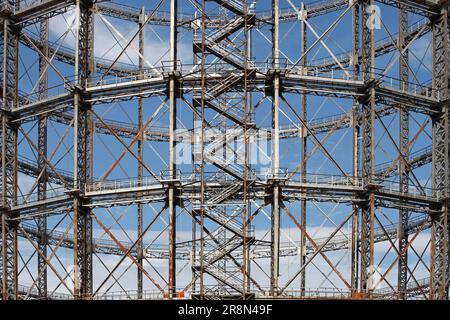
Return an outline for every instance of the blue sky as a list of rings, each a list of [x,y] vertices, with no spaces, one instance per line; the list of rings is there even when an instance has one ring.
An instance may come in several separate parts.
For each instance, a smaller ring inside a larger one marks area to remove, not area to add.
[[[105,16],[101,18],[97,16],[95,20],[95,56],[112,61],[122,51],[114,39],[120,37],[118,33],[128,40],[138,29],[136,24]],[[319,237],[329,235],[352,208],[345,204],[321,203],[311,202],[308,206],[308,227],[312,235]],[[95,213],[107,225],[113,225],[112,229],[119,239],[135,238],[136,218],[136,206],[109,209],[96,209]],[[100,177],[111,166],[115,159],[124,149],[114,136],[95,133],[94,139],[94,177]],[[427,34],[412,45],[409,56],[411,69],[416,75],[410,77],[411,83],[421,84],[429,81],[431,65],[430,46],[431,36]],[[152,65],[159,67],[162,61],[168,60],[168,27],[151,25],[145,27],[145,58]],[[313,122],[318,119],[349,112],[353,102],[349,99],[320,97],[308,94],[308,121]],[[336,131],[324,144],[335,160],[347,173],[351,173],[351,156],[352,134],[350,127]],[[96,105],[93,109],[105,119],[133,124],[137,122],[137,100]],[[280,55],[293,62],[300,58],[300,23],[296,21],[280,24]],[[349,12],[324,41],[336,55],[351,52],[351,12]],[[21,78],[19,86],[21,91],[30,93],[38,76],[35,52],[21,45]],[[167,168],[168,150],[166,142],[145,142],[144,160],[156,173]],[[253,29],[252,55],[257,63],[265,63],[271,54],[271,42],[270,26]],[[281,167],[291,170],[296,167],[300,159],[300,139],[287,139],[280,142]],[[383,163],[397,157],[395,146],[389,140],[379,123],[377,123],[376,136],[376,164]],[[398,26],[397,10],[379,4],[383,22],[389,29],[375,30],[375,42],[391,37],[396,37]],[[72,154],[73,135],[70,129],[53,158],[53,163],[60,159],[56,167],[70,171],[73,167]],[[318,149],[308,162],[308,173],[313,174],[340,174],[337,168]],[[185,67],[193,63],[192,31],[180,28],[178,40],[178,56]],[[127,153],[119,165],[111,174],[109,179],[135,178],[137,174],[136,160]],[[50,22],[50,42],[56,42],[64,34],[74,15],[69,12],[63,16],[53,17]],[[257,127],[267,128],[271,126],[271,98],[262,103],[256,114]],[[344,11],[339,11],[308,20],[319,35]],[[186,104],[178,100],[177,124],[178,128],[192,128],[192,112]],[[286,215],[282,215],[282,241],[299,240],[299,231]],[[66,125],[50,121],[49,128],[49,154],[67,129]],[[191,217],[182,211],[177,221],[179,234],[178,241],[190,240]],[[292,111],[282,102],[280,120],[280,126],[294,125],[301,126]],[[144,99],[144,122],[158,109],[162,96]],[[255,226],[261,239],[270,240],[270,235],[265,234],[271,223],[266,216],[260,215],[255,221]],[[399,119],[396,113],[382,118],[394,138],[398,141]],[[422,114],[411,113],[411,140],[426,119]],[[168,111],[165,105],[152,123],[153,127],[168,127]],[[414,171],[423,185],[430,186],[430,164]],[[128,49],[118,62],[137,66],[138,54],[132,49]],[[328,52],[319,43],[308,56],[309,61],[329,57]],[[284,278],[295,272],[298,257],[283,260]],[[397,221],[397,211],[389,209],[376,212],[384,223]],[[53,64],[69,80],[74,74],[74,67],[57,61]],[[164,228],[168,218],[166,214],[155,226],[146,238],[149,242]],[[384,69],[396,57],[394,52],[376,59],[376,68]],[[422,133],[412,148],[412,152],[431,144],[429,134]],[[349,258],[348,251],[329,254],[336,261],[346,254],[339,267],[348,272]],[[33,160],[36,154],[24,139],[19,146],[20,154]],[[54,71],[49,70],[50,87],[56,86],[49,95],[59,92],[61,81]],[[189,1],[179,1],[179,14],[194,15],[195,10]],[[159,1],[128,1],[127,5],[137,8],[145,6],[148,12]],[[287,93],[285,97],[298,113],[301,105],[301,96]],[[309,270],[311,287],[321,284],[321,277],[312,265]],[[161,205],[145,206],[144,225],[150,220]],[[35,121],[22,126],[32,139],[37,140]],[[256,1],[256,12],[270,10],[270,1]],[[20,180],[24,193],[33,182],[32,178],[21,175]],[[74,48],[74,37],[69,31],[62,45],[70,49]],[[222,13],[214,3],[208,3],[207,12],[213,16]],[[398,79],[398,62],[393,64],[387,76]],[[382,268],[387,268],[395,256],[392,250],[383,261]],[[381,261],[383,251],[388,244],[386,242],[375,246],[379,253],[376,260]],[[134,267],[127,274],[127,287],[133,288]],[[299,203],[295,202],[288,207],[299,218]],[[417,246],[424,249],[427,236],[425,231]],[[316,40],[310,29],[308,33],[308,47]],[[166,231],[155,243],[167,243]],[[160,267],[165,273],[165,261],[151,261]],[[410,15],[410,25],[421,20],[418,16]],[[190,172],[191,165],[183,165],[178,168],[184,172]],[[58,228],[63,228],[71,222],[68,216]],[[101,256],[113,265],[116,257]],[[49,225],[56,226],[58,218],[49,218]],[[280,0],[281,8],[289,8],[289,2]],[[169,1],[165,0],[161,10],[169,10]],[[189,268],[182,273],[184,281],[189,278]],[[255,103],[262,96],[257,93],[251,97]],[[95,232],[98,236],[104,232],[95,225]],[[315,146],[310,138],[308,144],[309,151]],[[65,258],[70,262],[70,250],[66,250]],[[30,26],[27,32],[36,32],[36,27]],[[325,133],[318,135],[319,140],[325,137]],[[324,261],[318,258],[317,263],[323,265]],[[120,227],[113,219],[120,219]],[[189,102],[192,97],[186,94],[186,98]],[[265,211],[270,216],[270,206]],[[208,165],[207,170],[213,170],[212,166]],[[326,282],[322,286],[326,287],[331,285]],[[265,166],[254,166],[259,170]],[[101,270],[97,279],[101,280]],[[137,48],[136,40],[132,45]],[[292,1],[298,5],[300,1]]]

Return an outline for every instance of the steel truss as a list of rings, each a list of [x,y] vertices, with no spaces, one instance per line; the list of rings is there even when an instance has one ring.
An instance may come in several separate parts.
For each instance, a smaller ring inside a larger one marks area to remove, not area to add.
[[[135,8],[115,3],[90,0],[43,0],[27,2],[6,0],[0,6],[1,32],[1,254],[0,261],[1,299],[160,299],[281,298],[448,299],[450,269],[448,212],[449,154],[448,119],[449,97],[450,41],[448,5],[439,1],[339,0],[294,5],[292,1],[285,1],[289,8],[282,8],[283,0],[272,0],[270,9],[259,11],[245,0],[192,1],[196,14],[180,14],[180,0],[164,0],[150,8]],[[156,66],[147,61],[145,49],[146,31],[150,25],[167,30],[168,58]],[[419,82],[413,68],[411,44],[432,34],[430,81]],[[111,60],[94,54],[96,16],[106,24],[117,43],[124,39],[119,55]],[[73,10],[78,13],[66,32],[74,35],[73,48],[50,40],[50,20]],[[98,178],[94,155],[98,136],[111,138],[126,151],[109,150],[115,162]],[[337,56],[326,44],[332,31],[348,14],[351,18],[351,48]],[[389,36],[377,41],[373,23],[375,3],[398,13],[398,25],[394,36],[381,18],[381,26]],[[23,50],[37,53],[37,88],[27,95],[22,88]],[[137,121],[124,122],[105,118],[99,110],[104,105],[114,106],[137,101]],[[326,141],[336,132],[351,132],[350,160],[344,168]],[[318,99],[351,101],[351,108],[339,115],[315,120]],[[298,60],[286,58],[282,25],[299,25]],[[253,141],[270,143],[270,168],[263,172],[251,162]],[[136,207],[135,235],[130,238],[113,209]],[[298,165],[285,170],[282,165],[283,143],[299,141]],[[193,66],[183,65],[180,60],[180,33],[192,34]],[[192,142],[192,169],[187,171],[177,164],[178,146],[183,140]],[[160,142],[167,150],[162,170],[145,155],[146,145]],[[263,62],[254,61],[254,38],[259,33],[269,44],[269,58]],[[106,20],[112,18],[136,24],[138,31],[128,40]],[[322,175],[309,169],[318,153],[339,173]],[[332,224],[332,230],[324,236],[314,236],[314,218],[318,211]],[[382,74],[395,65],[390,62],[379,71],[380,60],[392,53],[398,54],[398,79]],[[120,163],[125,156],[131,157],[137,173],[125,172],[127,179],[108,178],[123,169]],[[240,130],[241,147],[227,160],[227,148],[234,143],[226,134],[232,130]],[[155,244],[148,231],[163,221],[167,237],[162,244]],[[350,213],[336,222],[330,219],[335,209],[321,209],[321,204],[350,207]],[[331,14],[338,15],[321,36],[313,20]],[[378,161],[382,139],[392,144],[394,153],[387,162]],[[125,288],[119,279],[133,266],[137,290]],[[191,239],[180,241],[182,215],[192,223]],[[333,286],[332,290],[310,287],[316,272]],[[192,113],[192,125],[180,131],[180,111]],[[346,250],[350,253],[348,271],[344,271],[335,255]],[[119,59],[131,49],[137,52],[137,66]],[[23,191],[19,174],[34,179],[29,193]],[[286,220],[300,237],[284,241]],[[168,123],[158,127],[152,123],[165,107]],[[282,263],[290,258],[297,264],[294,272],[285,274]],[[398,115],[398,137],[390,132],[388,121]],[[420,236],[430,238],[423,251],[416,248],[414,241]],[[51,136],[51,124],[66,129],[55,141]],[[411,151],[416,142],[429,135],[430,145]],[[329,55],[319,59],[313,53],[316,45],[325,48]],[[259,124],[265,104],[272,125]],[[25,240],[34,253],[28,258],[18,239]],[[118,239],[113,225],[123,230],[129,240]],[[180,274],[188,266],[191,280],[182,282]],[[145,111],[149,100],[156,111],[147,119]],[[53,158],[62,145],[67,149],[58,162]],[[132,262],[121,275],[118,270],[123,261]],[[26,143],[36,158],[21,153]],[[260,220],[264,214],[270,220],[263,231]],[[102,211],[112,215],[114,223],[102,219]],[[104,262],[104,256],[116,259],[112,268]],[[74,270],[63,263],[68,251]],[[72,147],[68,148],[64,138],[71,131]],[[73,164],[73,169],[60,169],[64,160]],[[107,274],[96,279],[100,264]],[[423,186],[421,179],[431,179],[431,188]],[[154,265],[155,259],[165,262],[165,269]],[[397,213],[386,221],[384,210]],[[225,139],[209,135],[211,128]],[[420,268],[427,270],[426,276],[418,276]],[[67,65],[75,72],[60,72]],[[21,281],[29,273],[31,284]],[[380,255],[379,248],[385,244],[388,248]],[[379,272],[378,267],[387,263],[389,267]],[[387,275],[394,269],[398,272],[393,278]],[[284,115],[292,122],[283,125]],[[96,235],[96,226],[104,235]],[[413,24],[411,17],[421,18]]]

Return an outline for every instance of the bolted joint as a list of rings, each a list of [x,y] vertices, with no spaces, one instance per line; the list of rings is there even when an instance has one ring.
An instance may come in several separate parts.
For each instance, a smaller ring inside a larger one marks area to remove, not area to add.
[[[180,84],[181,73],[179,72],[181,71],[174,71],[168,72],[165,76],[163,72],[163,74],[164,78],[168,80],[167,83],[165,93],[167,97],[169,97],[172,89],[171,87],[171,83],[173,80],[173,87],[175,99],[181,98],[183,94]]]
[[[10,110],[5,110],[3,108],[1,113],[3,118],[4,117],[6,120],[6,124],[9,129],[14,130],[18,130],[21,124],[20,123],[18,120],[18,118],[17,114],[13,114]]]
[[[279,69],[271,69],[267,71],[267,76],[265,80],[265,95],[271,97],[275,96],[275,91],[274,80],[276,76],[278,76],[278,80],[279,92],[283,92],[283,84],[280,75],[283,71]]]
[[[5,0],[1,2],[0,7],[0,16],[2,16],[6,18],[12,18],[14,14],[15,6],[15,1],[11,0]]]

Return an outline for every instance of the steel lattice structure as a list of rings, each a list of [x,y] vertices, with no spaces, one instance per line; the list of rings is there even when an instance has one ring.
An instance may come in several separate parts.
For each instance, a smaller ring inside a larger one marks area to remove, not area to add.
[[[449,277],[449,125],[448,121],[450,50],[448,0],[335,0],[302,3],[292,0],[251,1],[231,0],[151,0],[141,8],[106,1],[84,0],[1,0],[1,245],[0,274],[2,299],[211,299],[310,298],[367,299],[448,299]],[[146,45],[150,33],[164,44],[163,54],[157,55],[157,44]],[[56,34],[51,21],[63,21],[64,28]],[[98,35],[102,27],[109,31],[110,40]],[[121,24],[134,26],[127,35],[120,29]],[[254,161],[256,153],[268,161]],[[420,44],[427,49],[419,57]],[[269,148],[260,153],[263,143]],[[107,42],[112,48],[101,48]]]

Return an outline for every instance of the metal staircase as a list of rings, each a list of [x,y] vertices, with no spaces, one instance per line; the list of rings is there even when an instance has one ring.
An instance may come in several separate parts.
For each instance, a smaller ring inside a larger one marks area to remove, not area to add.
[[[203,258],[203,267],[206,268],[210,267],[210,266],[235,250],[242,245],[243,239],[239,236],[236,235],[231,238],[227,239],[227,241],[216,246],[215,249],[208,252],[202,257],[199,257],[199,259]]]
[[[238,69],[243,70],[244,68],[244,62],[242,58],[243,54],[237,48],[233,47],[231,43],[226,44],[223,42],[215,42],[210,40],[206,38],[205,41],[205,49],[209,52],[217,57],[223,61],[233,66]],[[198,44],[194,43],[194,47],[198,48]],[[249,64],[253,65],[252,63]]]
[[[218,150],[221,151],[227,148],[228,141],[234,139],[234,136],[225,137],[225,139],[219,139],[212,141],[208,143],[204,146],[203,155],[203,159],[204,161],[212,164],[224,172],[230,175],[234,178],[240,180],[244,179],[245,169],[244,165],[239,163],[236,155],[230,156],[227,158],[222,154],[218,155]],[[200,159],[202,152],[201,148],[196,148],[193,150],[193,154],[196,159]],[[250,179],[252,177],[248,174],[251,169],[247,168],[247,175]]]
[[[238,221],[233,217],[225,214],[223,207],[215,207],[217,208],[209,207],[205,207],[204,211],[204,215],[225,229],[230,231],[239,237],[243,237],[243,223]]]
[[[223,40],[227,37],[231,35],[238,30],[243,27],[245,22],[245,18],[241,16],[237,16],[230,20],[230,22],[223,28],[219,28],[210,34],[205,37],[210,41],[215,42],[219,42]]]
[[[235,178],[239,180],[243,180],[244,172],[244,166],[240,164],[234,163],[221,157],[216,156],[206,151],[204,155],[205,160],[213,164],[225,172],[229,174]]]
[[[218,83],[207,91],[203,97],[205,106],[210,108],[239,125],[244,126],[246,121],[248,125],[254,125],[254,117],[249,113],[247,119],[243,107],[240,103],[233,103],[234,98],[223,95],[243,80],[243,74],[239,72],[240,73],[230,73],[226,79]],[[193,97],[195,105],[201,105],[202,96],[200,92],[195,92]]]
[[[248,14],[249,12],[245,12],[246,9],[244,5],[244,1],[234,0],[212,0],[221,6],[231,11],[237,15],[243,16],[247,13]]]
[[[243,245],[243,237],[236,235],[230,238],[225,237],[218,243],[214,243],[214,250],[210,251],[202,257],[198,256],[196,258],[193,262],[193,269],[197,271],[202,271],[208,274],[226,287],[221,286],[222,289],[231,289],[237,292],[233,293],[244,294],[243,286],[243,282],[240,274],[242,274],[239,264],[232,260],[232,258],[227,258],[227,256],[231,256],[232,252],[239,248]],[[247,244],[252,243],[255,239],[253,234],[249,234],[247,240]],[[233,292],[227,291],[231,294]]]
[[[232,39],[227,39],[239,30],[245,27],[245,25],[252,26],[255,22],[255,15],[248,6],[244,6],[244,1],[231,0],[223,1],[213,0],[225,9],[227,9],[236,15],[225,25],[218,29],[213,31],[205,36],[204,43],[205,50],[238,69],[242,70],[246,68],[254,69],[255,67],[254,63],[250,61],[247,61],[247,67],[245,63],[244,47],[236,45],[236,41]],[[201,52],[202,48],[202,41],[201,37],[194,38],[194,52]]]
[[[228,199],[229,198],[237,192],[241,190],[242,186],[239,184],[232,184],[224,189],[220,189],[219,192],[218,192],[209,199],[208,198],[208,203],[212,204],[216,204],[221,203]]]
[[[213,296],[221,296],[226,298],[247,296],[245,289],[246,279],[243,273],[242,257],[250,244],[255,240],[252,228],[244,223],[243,213],[246,207],[241,203],[231,203],[232,196],[243,191],[242,181],[251,180],[251,168],[244,165],[245,161],[239,161],[239,150],[234,149],[236,135],[218,132],[221,137],[215,137],[204,142],[203,150],[194,150],[194,157],[218,167],[217,175],[224,175],[230,184],[220,186],[204,195],[204,202],[198,204],[196,208],[201,208],[209,230],[212,222],[213,231],[208,233],[209,239],[203,241],[203,249],[208,253],[193,260],[192,269],[198,276],[209,275],[200,290],[206,299]],[[194,38],[193,52],[203,59],[213,58],[220,61],[222,80],[213,82],[202,92],[193,92],[193,102],[197,107],[201,105],[213,111],[212,126],[218,123],[221,128],[246,128],[254,126],[253,116],[245,104],[247,93],[243,92],[256,75],[256,66],[247,53],[246,35],[255,22],[255,15],[246,4],[246,1],[232,0],[211,0],[228,11],[225,25],[215,29],[209,28],[203,31],[208,34],[197,34]],[[199,288],[193,287],[194,299]]]

